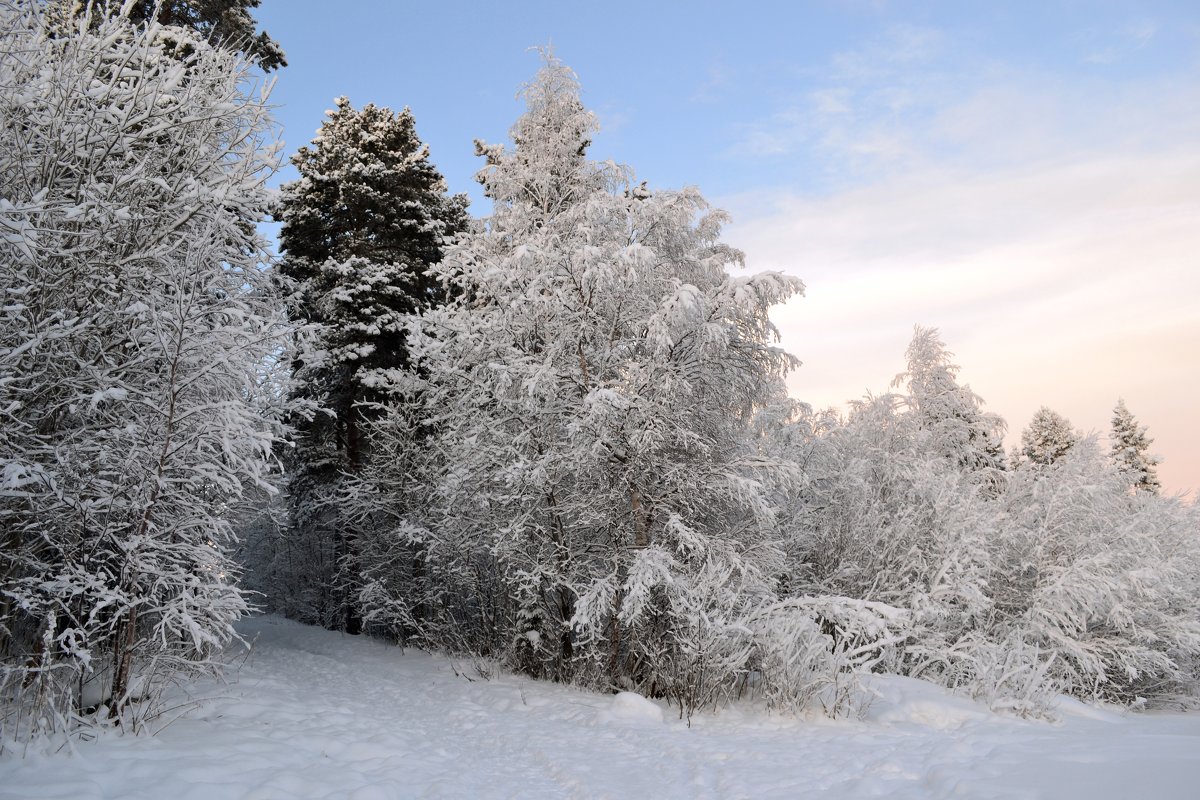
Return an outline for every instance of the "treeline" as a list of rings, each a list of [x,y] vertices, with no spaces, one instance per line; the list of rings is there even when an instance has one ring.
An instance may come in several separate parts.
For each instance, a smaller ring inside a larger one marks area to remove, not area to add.
[[[297,396],[325,409],[297,422],[300,446],[290,455],[286,505],[248,530],[250,577],[276,609],[299,619],[495,662],[537,677],[666,697],[687,713],[751,691],[784,708],[821,700],[832,713],[844,710],[856,676],[869,668],[918,675],[1028,713],[1045,713],[1055,692],[1124,702],[1188,697],[1194,688],[1200,619],[1188,600],[1198,577],[1196,512],[1175,498],[1161,498],[1146,431],[1119,402],[1108,454],[1050,409],[1039,410],[1011,455],[1002,448],[1005,425],[964,385],[935,330],[917,329],[894,393],[856,403],[848,415],[815,411],[787,398],[782,379],[798,362],[776,347],[768,310],[804,288],[780,273],[731,278],[743,256],[718,239],[723,218],[693,190],[652,190],[628,169],[586,157],[596,120],[582,105],[574,73],[547,54],[507,147],[476,143],[492,214],[470,224],[429,168],[407,110],[398,115],[340,100],[315,140],[293,160],[303,177],[282,191],[282,270],[296,279],[320,333],[294,372]],[[436,231],[443,246],[416,253],[414,231]]]
[[[627,168],[587,158],[596,118],[583,107],[575,75],[550,54],[523,94],[527,107],[506,146],[477,143],[491,215],[473,220],[430,162],[410,114],[338,99],[315,140],[292,158],[301,176],[273,202],[264,185],[275,165],[276,131],[249,69],[283,65],[283,50],[254,29],[250,0],[233,1],[211,20],[185,2],[115,6],[28,2],[0,6],[0,262],[4,294],[0,311],[0,682],[4,739],[71,729],[101,716],[136,725],[156,713],[163,685],[199,668],[236,635],[232,623],[254,605],[351,633],[363,631],[580,686],[666,697],[685,714],[749,694],[781,709],[821,702],[830,714],[849,711],[856,677],[874,669],[927,678],[1024,713],[1045,713],[1054,692],[1132,703],[1193,698],[1200,655],[1200,521],[1194,507],[1160,495],[1145,429],[1119,404],[1110,454],[1048,410],[1040,413],[1011,457],[1002,450],[1003,423],[964,385],[935,331],[918,328],[894,393],[857,402],[845,416],[788,399],[783,378],[799,362],[778,347],[768,310],[804,289],[786,274],[729,275],[743,255],[719,240],[723,217],[694,190],[651,189]],[[279,259],[271,259],[254,226],[270,214],[282,222]]]

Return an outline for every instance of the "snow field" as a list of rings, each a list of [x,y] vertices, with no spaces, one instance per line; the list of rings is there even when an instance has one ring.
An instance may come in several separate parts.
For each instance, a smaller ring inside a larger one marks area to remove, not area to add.
[[[873,682],[876,696],[863,720],[804,719],[766,714],[749,703],[693,719],[690,729],[672,708],[633,694],[599,695],[506,675],[484,681],[470,665],[267,616],[243,621],[241,631],[256,644],[229,684],[197,683],[177,692],[176,701],[205,700],[152,737],[105,735],[99,742],[77,745],[75,754],[30,751],[25,760],[10,751],[0,760],[0,798],[137,798],[174,800],[332,798],[367,800],[402,798],[996,798],[1193,800],[1200,795],[1200,714],[1128,714],[1064,701],[1060,724],[1006,718],[919,680],[891,677]]]

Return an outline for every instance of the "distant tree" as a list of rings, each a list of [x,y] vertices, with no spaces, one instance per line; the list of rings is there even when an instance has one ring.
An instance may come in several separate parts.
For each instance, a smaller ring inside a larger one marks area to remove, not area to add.
[[[212,44],[244,55],[267,72],[287,65],[284,50],[265,32],[259,32],[250,11],[260,6],[261,0],[123,0],[49,0],[47,8],[51,19],[61,28],[71,28],[89,14],[92,25],[107,16],[125,14],[130,21],[138,25],[153,21],[159,24],[191,30]],[[173,39],[168,35],[163,38],[168,52],[173,44],[177,53],[187,55],[194,53],[194,46],[185,39]]]
[[[1153,441],[1147,434],[1147,426],[1140,425],[1125,405],[1121,398],[1114,409],[1112,421],[1111,450],[1111,457],[1118,470],[1130,478],[1136,490],[1158,494],[1161,488],[1155,467],[1159,460],[1147,452]]]
[[[264,185],[275,165],[268,141],[273,125],[264,95],[244,95],[247,64],[185,31],[138,28],[121,18],[105,19],[71,37],[52,36],[43,18],[10,4],[0,4],[0,288],[0,532],[0,728],[21,716],[34,730],[0,730],[0,737],[69,725],[100,702],[119,713],[136,701],[155,698],[155,683],[196,667],[236,635],[231,624],[247,609],[232,560],[230,511],[248,491],[271,491],[272,446],[282,437],[281,412],[263,386],[272,361],[282,353],[288,335],[282,300],[265,264],[265,244],[246,221],[262,219],[269,195]],[[186,67],[174,56],[179,37],[188,35],[195,55]]]
[[[407,108],[399,113],[369,104],[357,111],[346,97],[339,97],[312,143],[292,157],[301,179],[284,186],[276,216],[282,223],[280,272],[297,283],[296,314],[301,321],[319,326],[296,368],[296,395],[323,409],[297,421],[297,447],[293,455],[290,482],[296,545],[310,554],[296,580],[309,584],[316,615],[307,619],[337,626],[354,625],[345,594],[329,594],[338,563],[350,554],[349,536],[332,501],[340,490],[341,474],[360,471],[366,457],[362,423],[372,416],[371,406],[394,397],[409,363],[403,318],[442,301],[444,286],[426,273],[441,257],[444,244],[467,225],[465,196],[447,196],[446,186],[417,135],[413,116]]]
[[[913,338],[906,352],[907,370],[893,381],[893,387],[905,386],[908,391],[906,404],[933,450],[960,469],[971,472],[987,469],[1004,469],[1003,435],[1006,425],[1001,417],[982,411],[982,399],[967,386],[960,386],[957,381],[958,366],[951,362],[952,354],[947,351],[936,329],[915,326]]]
[[[1045,466],[1055,463],[1079,441],[1080,437],[1066,418],[1046,407],[1041,407],[1035,414],[1026,429],[1022,432],[1020,454],[1023,460],[1037,466]]]

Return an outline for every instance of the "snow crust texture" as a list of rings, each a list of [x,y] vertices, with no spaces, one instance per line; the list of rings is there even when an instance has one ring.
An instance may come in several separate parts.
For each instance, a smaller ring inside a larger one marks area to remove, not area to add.
[[[305,626],[275,617],[256,617],[240,624],[255,646],[232,684],[193,684],[176,699],[207,700],[153,737],[108,736],[57,755],[31,748],[24,759],[9,749],[0,761],[0,798],[170,798],[174,800],[321,798],[786,798],[1119,798],[1194,799],[1200,782],[1200,714],[1131,714],[1062,701],[1060,725],[1001,717],[923,681],[888,676],[871,685],[876,696],[863,721],[805,720],[738,704],[717,715],[696,714],[689,729],[673,709],[635,694],[601,695],[506,675],[485,681],[467,664]]]

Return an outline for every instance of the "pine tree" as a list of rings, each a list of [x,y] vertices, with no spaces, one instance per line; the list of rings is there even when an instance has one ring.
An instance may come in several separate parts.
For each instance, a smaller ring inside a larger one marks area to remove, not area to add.
[[[367,458],[362,425],[373,414],[369,407],[394,397],[409,365],[402,319],[442,300],[443,287],[426,274],[431,264],[441,259],[443,244],[466,226],[465,196],[447,196],[444,180],[429,160],[427,147],[417,137],[413,116],[407,108],[398,114],[369,104],[359,111],[341,96],[309,147],[302,147],[292,160],[302,177],[283,188],[277,216],[281,223],[282,273],[298,284],[297,315],[303,322],[316,324],[319,330],[296,369],[298,396],[323,408],[298,422],[298,444],[290,484],[295,529],[308,562],[296,579],[310,582],[310,620],[336,626],[356,625],[346,597],[330,590],[339,562],[349,556],[352,548],[335,504],[343,473],[357,473]]]
[[[1161,485],[1155,469],[1158,459],[1147,452],[1153,441],[1147,434],[1147,428],[1139,424],[1124,403],[1123,399],[1118,400],[1112,420],[1111,457],[1118,470],[1128,476],[1136,490],[1156,494],[1160,493]]]
[[[1066,418],[1046,407],[1041,407],[1035,414],[1026,429],[1022,432],[1020,453],[1023,459],[1036,466],[1046,466],[1055,463],[1080,440],[1079,434],[1074,431]]]
[[[425,494],[429,508],[392,527],[395,554],[421,552],[423,575],[408,574],[425,588],[405,600],[385,590],[412,592],[412,582],[389,581],[385,568],[376,570],[377,608],[428,606],[425,630],[436,643],[499,655],[527,673],[607,687],[624,686],[666,693],[686,708],[712,701],[746,660],[740,613],[771,592],[780,554],[771,539],[774,519],[750,431],[755,412],[782,393],[782,375],[797,362],[775,346],[768,308],[802,289],[798,280],[777,274],[732,278],[724,270],[743,261],[741,254],[718,240],[722,213],[710,211],[696,190],[650,191],[623,169],[587,159],[586,150],[597,123],[581,104],[575,74],[550,55],[523,94],[528,108],[512,129],[513,148],[478,144],[488,163],[479,175],[495,209],[484,225],[462,237],[433,272],[449,287],[453,300],[414,319],[411,347],[426,381],[422,405],[408,418],[432,431]],[[372,475],[376,483],[397,485],[395,473]]]
[[[0,4],[0,174],[5,176],[0,215],[0,491],[0,659],[4,712],[37,712],[23,718],[42,729],[71,724],[87,707],[103,701],[119,713],[182,670],[195,667],[235,635],[232,624],[247,608],[231,560],[230,510],[249,489],[270,491],[271,450],[281,436],[280,415],[261,388],[269,362],[283,351],[287,335],[282,302],[265,264],[264,243],[245,221],[262,219],[268,196],[264,185],[275,165],[267,97],[244,95],[247,65],[181,29],[137,28],[117,17],[66,38],[28,10]],[[195,55],[186,66],[176,58],[175,46],[186,38]]]

